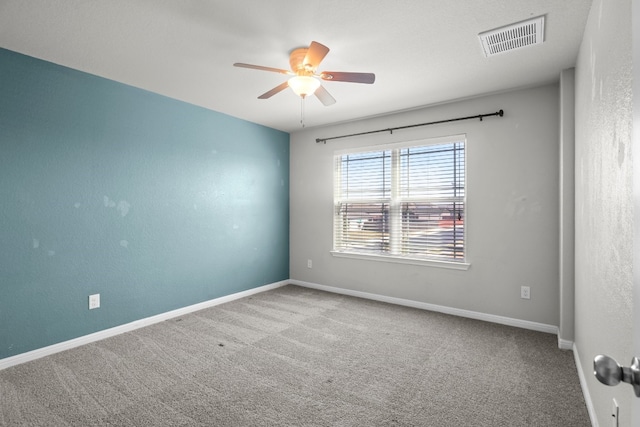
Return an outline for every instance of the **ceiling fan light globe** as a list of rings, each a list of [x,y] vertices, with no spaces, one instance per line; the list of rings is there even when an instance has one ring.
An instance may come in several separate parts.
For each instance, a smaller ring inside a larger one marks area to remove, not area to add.
[[[314,93],[318,88],[321,84],[319,80],[313,77],[309,76],[294,76],[288,80],[288,84],[297,96],[303,97],[303,98]]]

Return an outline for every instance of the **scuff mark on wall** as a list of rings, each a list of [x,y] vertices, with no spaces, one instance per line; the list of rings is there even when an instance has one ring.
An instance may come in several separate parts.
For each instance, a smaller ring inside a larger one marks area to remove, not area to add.
[[[121,200],[117,203],[109,198],[106,194],[103,199],[104,206],[108,208],[112,208],[116,207],[116,210],[119,211],[121,216],[124,217],[128,214],[132,205],[125,200]]]
[[[113,207],[117,206],[116,205],[115,201],[111,200],[110,199],[109,197],[105,195],[103,199],[104,203],[104,206],[109,208]]]
[[[120,213],[122,217],[125,217],[128,213],[131,206],[127,201],[123,200],[122,200],[118,202],[117,209]]]
[[[542,207],[541,203],[537,200],[529,200],[529,197],[524,195],[518,195],[514,192],[512,192],[512,198],[508,203],[505,209],[506,215],[510,218],[522,216],[528,213],[538,213],[542,212]]]
[[[512,198],[507,204],[505,211],[506,215],[511,218],[515,216],[520,216],[524,214],[527,209],[526,204],[527,196],[517,196],[514,191],[512,194]]]

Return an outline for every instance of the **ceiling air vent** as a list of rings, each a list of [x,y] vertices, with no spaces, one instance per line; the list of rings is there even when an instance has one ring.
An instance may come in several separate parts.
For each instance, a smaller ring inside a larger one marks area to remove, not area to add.
[[[544,16],[540,16],[529,20],[488,31],[478,34],[486,57],[488,57],[522,48],[528,46],[536,44],[541,44],[544,40]]]

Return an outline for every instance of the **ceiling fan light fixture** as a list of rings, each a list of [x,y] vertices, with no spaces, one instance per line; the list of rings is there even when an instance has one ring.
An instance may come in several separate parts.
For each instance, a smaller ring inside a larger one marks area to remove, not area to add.
[[[288,80],[288,84],[291,89],[299,96],[303,98],[314,93],[320,86],[320,81],[316,78],[309,76],[294,76]]]
[[[329,48],[313,40],[307,48],[298,48],[291,51],[289,61],[291,70],[241,63],[232,64],[237,67],[273,72],[291,76],[288,80],[259,96],[258,99],[268,99],[290,87],[297,96],[301,98],[301,105],[304,105],[305,98],[310,95],[315,95],[324,106],[329,106],[335,104],[337,100],[322,86],[322,81],[331,81],[370,84],[375,83],[375,75],[371,73],[330,71],[316,72],[320,64],[329,51]]]

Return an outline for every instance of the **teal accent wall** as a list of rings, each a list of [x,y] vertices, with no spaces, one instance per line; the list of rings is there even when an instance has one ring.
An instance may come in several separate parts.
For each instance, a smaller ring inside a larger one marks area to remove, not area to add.
[[[0,49],[0,359],[203,301],[288,279],[289,273],[289,134],[122,84],[6,50]],[[101,294],[101,308],[88,311],[88,295]]]

